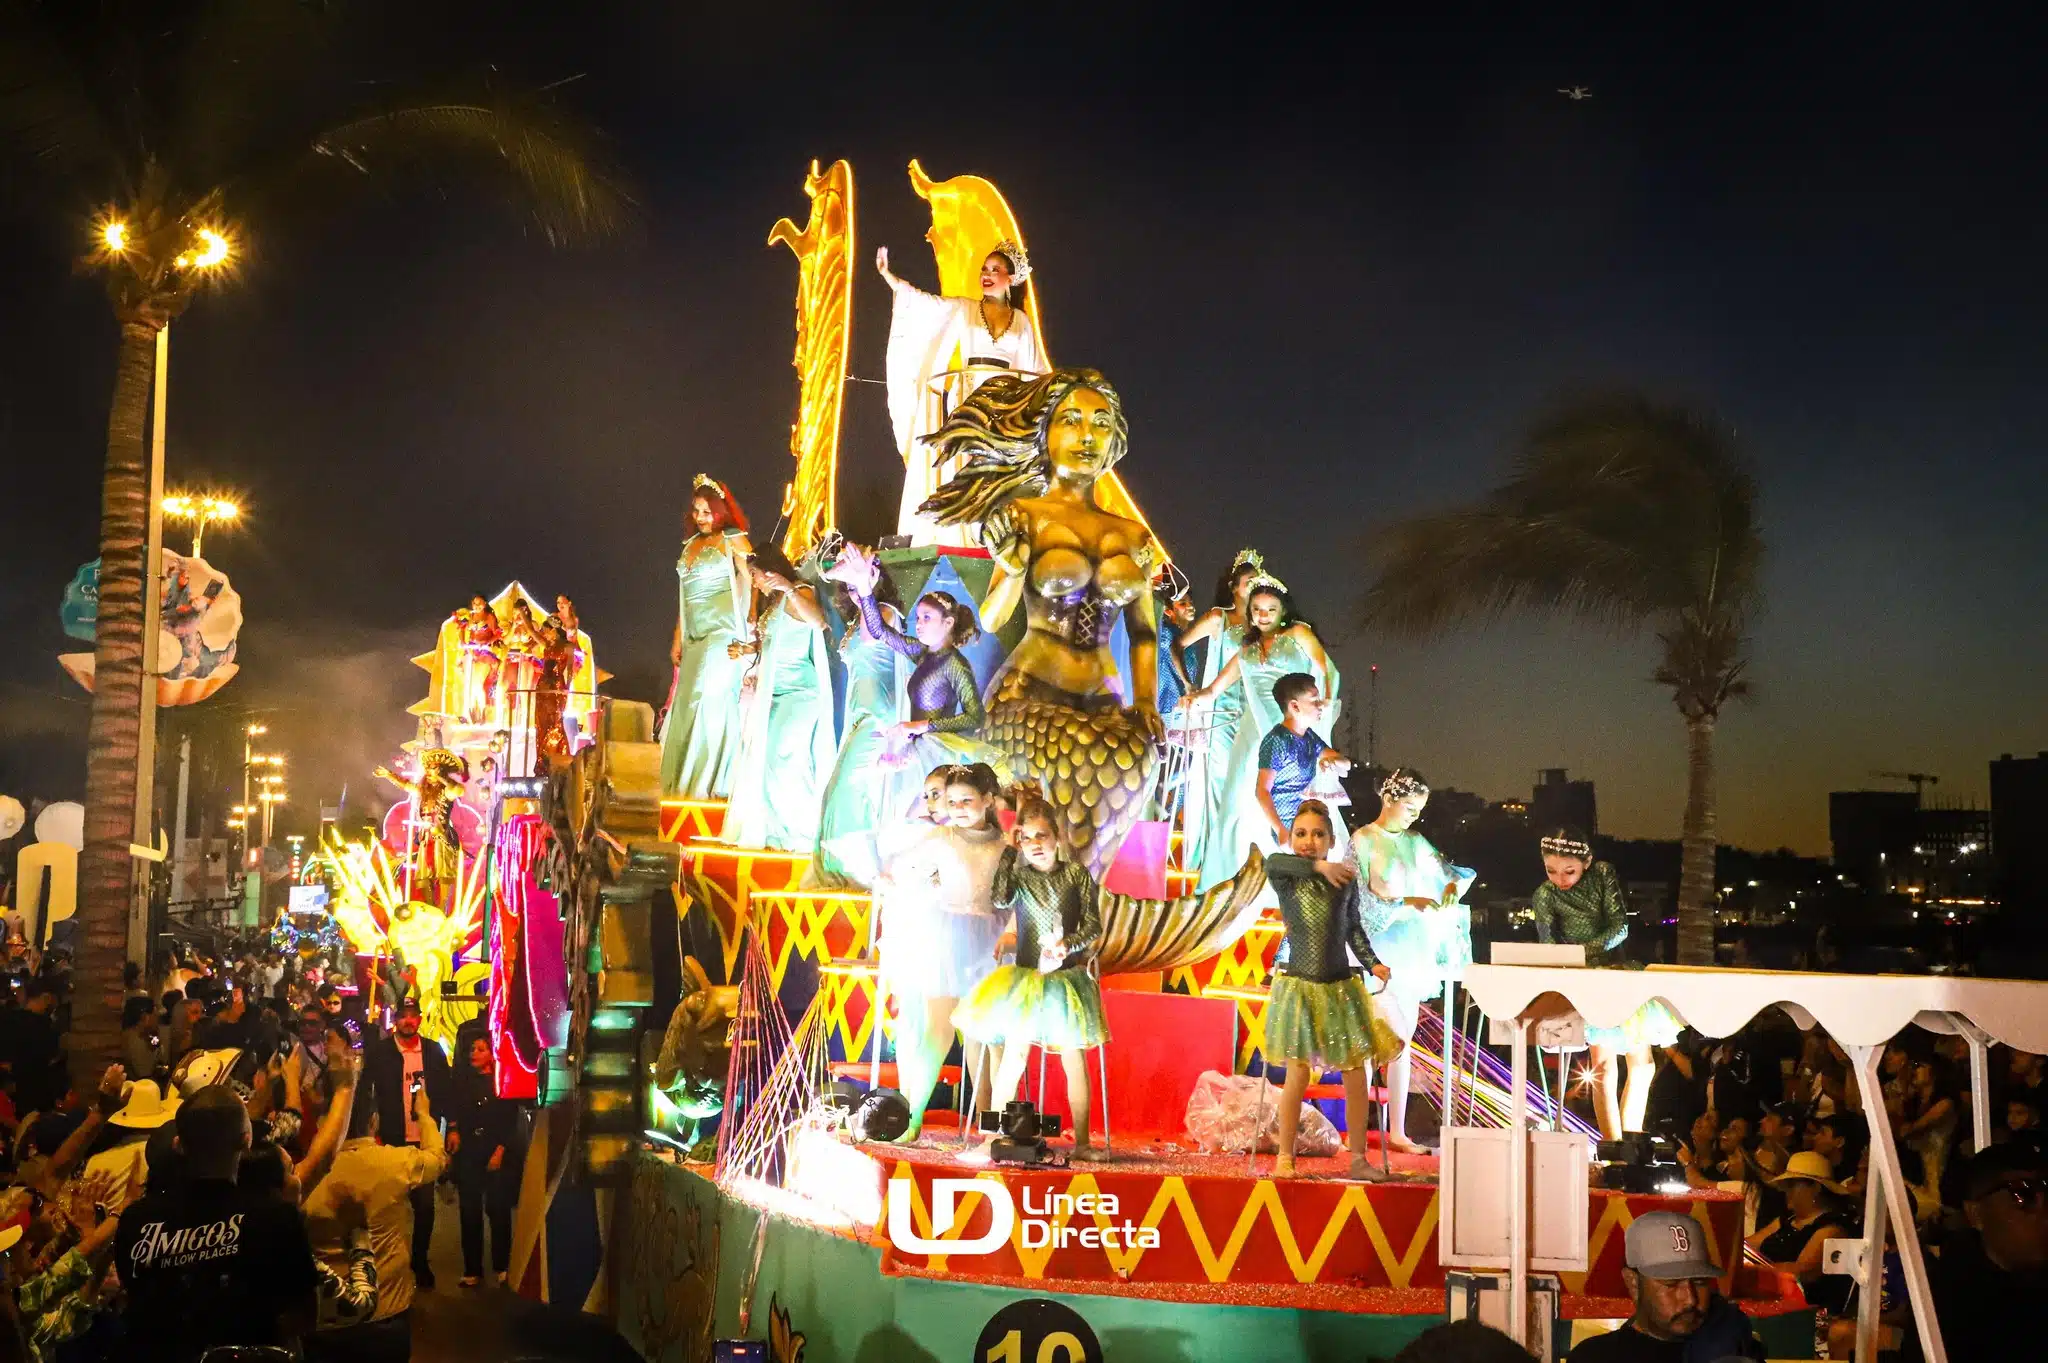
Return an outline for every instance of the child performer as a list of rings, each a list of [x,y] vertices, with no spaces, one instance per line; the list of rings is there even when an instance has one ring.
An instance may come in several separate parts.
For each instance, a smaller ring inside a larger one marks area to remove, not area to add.
[[[1595,860],[1590,842],[1574,831],[1560,828],[1539,841],[1546,878],[1531,900],[1539,941],[1584,945],[1587,966],[1628,966],[1619,955],[1628,935],[1626,894],[1612,864]],[[1587,1038],[1596,1079],[1599,1118],[1603,1136],[1610,1140],[1643,1127],[1653,1069],[1650,1047],[1673,1045],[1683,1025],[1663,1002],[1652,999],[1618,1027],[1587,1027]],[[1617,1068],[1624,1054],[1629,1064],[1623,1099],[1617,1100]]]
[[[1368,1059],[1383,1065],[1402,1053],[1403,1041],[1377,1013],[1361,977],[1349,966],[1347,947],[1376,979],[1385,984],[1392,972],[1374,956],[1360,917],[1357,877],[1354,868],[1327,860],[1335,842],[1333,821],[1321,801],[1303,800],[1289,830],[1291,851],[1266,858],[1267,878],[1278,896],[1285,929],[1265,1017],[1265,1057],[1285,1062],[1286,1076],[1279,1105],[1277,1177],[1292,1177],[1302,1100],[1313,1075],[1321,1069],[1339,1069],[1346,1091],[1346,1114],[1352,1178],[1370,1177],[1364,1149],[1369,1121],[1364,1066]]]
[[[1012,836],[1014,844],[996,873],[994,896],[998,911],[1013,914],[1012,928],[997,946],[997,955],[1013,950],[1017,964],[999,967],[959,1006],[954,1021],[964,1036],[1003,1048],[991,1105],[999,1110],[1016,1095],[1033,1044],[1058,1051],[1064,1070],[1075,1141],[1074,1160],[1091,1161],[1104,1157],[1103,1148],[1091,1144],[1091,1099],[1084,1053],[1109,1039],[1100,991],[1088,966],[1102,933],[1098,883],[1085,867],[1061,856],[1057,815],[1043,797],[1029,790],[1020,796]]]
[[[1264,737],[1259,747],[1257,798],[1279,846],[1288,844],[1296,812],[1302,806],[1312,784],[1326,772],[1339,777],[1350,769],[1350,762],[1329,746],[1311,726],[1321,720],[1326,707],[1313,674],[1297,672],[1286,674],[1273,684],[1271,694],[1283,718]],[[1332,838],[1340,836],[1332,818]]]
[[[937,826],[921,826],[909,844],[887,858],[875,888],[880,932],[876,942],[882,983],[898,1001],[899,1086],[913,1116],[902,1142],[914,1141],[921,1130],[924,1111],[952,1043],[957,1005],[995,969],[1001,925],[993,903],[994,880],[1007,846],[994,814],[999,782],[990,767],[981,764],[948,768],[945,775],[945,820]],[[978,1071],[983,1058],[980,1046],[968,1047],[967,1070]]]
[[[1389,965],[1397,982],[1380,997],[1391,1023],[1404,1042],[1413,1038],[1423,1004],[1443,991],[1445,982],[1462,979],[1472,960],[1469,912],[1459,900],[1477,875],[1467,868],[1452,866],[1414,826],[1429,799],[1429,786],[1413,768],[1397,768],[1380,785],[1381,811],[1376,819],[1358,830],[1352,838],[1355,865],[1366,879],[1362,913],[1375,956]],[[1412,1063],[1411,1048],[1406,1045],[1388,1069],[1390,1148],[1405,1154],[1423,1150],[1405,1135],[1405,1118]]]

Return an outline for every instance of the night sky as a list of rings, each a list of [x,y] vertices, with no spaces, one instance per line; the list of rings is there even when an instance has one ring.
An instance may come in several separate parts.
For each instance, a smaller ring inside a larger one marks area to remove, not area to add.
[[[1764,485],[1769,605],[1753,637],[1757,697],[1721,725],[1722,838],[1824,853],[1827,794],[1888,769],[1939,772],[1941,798],[1983,801],[1989,757],[2048,748],[2045,516],[2048,512],[2048,274],[2042,263],[2044,116],[2033,88],[2043,25],[1972,23],[1957,6],[1917,11],[1911,32],[1873,28],[1870,9],[1744,19],[1725,7],[1635,21],[1352,18],[1347,28],[1271,15],[1217,23],[1199,6],[1107,13],[1033,5],[849,17],[844,6],[727,6],[655,19],[624,2],[550,7],[559,18],[509,28],[481,3],[392,58],[394,70],[482,63],[535,82],[584,73],[564,96],[605,128],[646,209],[635,238],[584,252],[555,253],[487,207],[400,196],[254,239],[245,276],[174,326],[169,481],[239,489],[251,518],[207,545],[245,597],[242,673],[220,699],[277,708],[299,798],[365,791],[426,680],[407,664],[454,605],[511,580],[575,597],[617,694],[653,700],[664,681],[680,515],[693,472],[725,477],[764,523],[788,475],[794,258],[762,244],[777,216],[803,219],[808,161],[850,158],[860,194],[854,373],[879,379],[889,295],[865,263],[886,243],[900,272],[929,288],[934,273],[905,164],[993,178],[1024,223],[1054,357],[1103,369],[1123,392],[1134,438],[1123,473],[1170,547],[1205,590],[1241,544],[1265,548],[1354,681],[1381,665],[1381,757],[1499,799],[1553,765],[1598,780],[1604,831],[1675,837],[1683,794],[1682,729],[1665,693],[1647,683],[1654,643],[1525,621],[1423,647],[1359,632],[1362,550],[1377,524],[1484,492],[1531,414],[1573,386],[1629,384],[1717,409],[1746,442]],[[23,796],[80,791],[84,704],[55,664],[59,591],[92,554],[115,334],[97,283],[70,273],[86,225],[40,217],[10,189],[0,232],[0,470],[0,790]],[[879,386],[853,386],[842,450],[842,495],[894,501],[899,475]]]

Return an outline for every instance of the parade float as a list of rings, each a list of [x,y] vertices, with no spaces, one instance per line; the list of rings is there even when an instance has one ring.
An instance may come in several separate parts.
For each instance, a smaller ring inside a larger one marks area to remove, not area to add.
[[[1326,1153],[1304,1146],[1300,1177],[1281,1177],[1253,1134],[1273,1125],[1265,1029],[1282,927],[1257,849],[1218,877],[1182,855],[1195,726],[1160,713],[1154,580],[1170,559],[1117,468],[1135,443],[1108,378],[1052,359],[1034,286],[992,316],[975,291],[1032,279],[1022,228],[994,184],[970,175],[935,182],[912,162],[911,187],[929,204],[937,295],[881,271],[897,295],[888,355],[890,417],[906,481],[896,533],[871,551],[846,546],[834,527],[856,251],[853,170],[843,161],[808,175],[809,219],[769,233],[798,263],[792,467],[775,525],[755,540],[729,489],[700,473],[678,569],[677,672],[667,706],[602,695],[592,644],[568,597],[547,605],[518,582],[454,609],[417,663],[429,678],[412,739],[378,773],[400,796],[371,837],[327,839],[317,869],[375,1007],[417,994],[425,1032],[453,1050],[487,1036],[500,1095],[531,1104],[509,1278],[523,1295],[606,1315],[650,1363],[701,1363],[724,1341],[760,1340],[778,1362],[917,1358],[1060,1363],[1389,1355],[1491,1281],[1446,1241],[1451,1218],[1435,1154],[1398,1153],[1400,1088],[1366,1082],[1383,1118],[1368,1174],[1333,1157],[1344,1090],[1326,1074],[1308,1087]],[[933,765],[975,761],[1046,802],[1043,817],[1087,886],[1088,980],[1107,1038],[1052,1084],[1044,1051],[1005,1059],[1029,1101],[1005,1108],[1000,1141],[976,1140],[969,1057],[946,1028],[935,1051],[885,970],[875,893],[884,829],[838,818],[841,790],[916,789]],[[1678,1186],[1587,1187],[1588,1127],[1484,1048],[1450,1002],[1411,1021],[1414,1090],[1451,1132],[1517,1129],[1536,1111],[1580,1168],[1565,1188],[1574,1247],[1543,1262],[1557,1322],[1620,1315],[1622,1232],[1646,1209],[1685,1208],[1707,1228],[1727,1291],[1793,1334],[1811,1324],[1796,1294],[1742,1259],[1742,1199]],[[1092,1159],[1042,1137],[1079,1106],[1097,1123]],[[877,599],[946,607],[940,649]],[[322,949],[324,924],[286,925],[300,954]],[[898,1120],[923,1124],[917,1139],[885,1140],[892,1093]],[[967,716],[934,722],[927,682]],[[1429,911],[1463,917],[1457,878]],[[788,660],[810,670],[804,687],[782,683]]]
[[[1345,1179],[1342,1160],[1303,1158],[1303,1178],[1278,1179],[1267,1156],[1204,1151],[1188,1132],[1192,1095],[1266,1074],[1262,1032],[1280,931],[1254,854],[1238,877],[1200,893],[1180,862],[1171,785],[1180,763],[1152,704],[1153,574],[1167,555],[1114,466],[1132,444],[1114,388],[1094,371],[1055,368],[1031,291],[1028,367],[946,316],[996,249],[1024,275],[1023,231],[994,185],[972,176],[934,182],[913,162],[911,187],[929,203],[940,292],[898,306],[928,324],[890,339],[891,415],[907,471],[902,520],[864,569],[906,603],[939,591],[973,611],[984,629],[960,654],[989,705],[979,751],[1047,795],[1068,846],[1104,883],[1098,963],[1110,1042],[1093,1050],[1086,1084],[1109,1156],[1087,1166],[1052,1157],[997,1163],[960,1125],[965,1057],[946,1055],[920,1140],[905,1145],[855,1139],[865,1096],[899,1083],[902,1021],[877,968],[873,895],[811,843],[770,845],[718,793],[663,796],[682,762],[667,731],[690,698],[681,668],[667,726],[651,704],[596,696],[587,638],[525,686],[503,660],[523,590],[457,612],[431,655],[403,849],[391,842],[379,874],[398,897],[425,883],[447,903],[426,921],[452,943],[472,916],[491,976],[486,1011],[505,1094],[536,1106],[516,1225],[512,1281],[523,1294],[606,1314],[649,1361],[709,1360],[717,1340],[761,1339],[780,1363],[889,1358],[1060,1360],[1304,1359],[1387,1354],[1449,1313],[1458,1269],[1446,1266],[1436,1157],[1378,1153],[1375,1178]],[[771,544],[797,569],[833,632],[851,627],[833,582],[836,490],[856,248],[852,168],[842,161],[808,176],[809,220],[770,233],[798,262],[792,469]],[[1578,1258],[1556,1272],[1552,1300],[1563,1319],[1622,1315],[1621,1232],[1646,1209],[1688,1209],[1708,1229],[1726,1289],[1781,1334],[1812,1328],[1795,1292],[1743,1260],[1741,1199],[1687,1188],[1584,1189]],[[1589,1158],[1587,1127],[1431,1012],[1415,1032],[1415,1090],[1460,1129],[1499,1129],[1533,1108]],[[723,485],[702,475],[693,491],[712,570],[744,525]],[[1041,1055],[1027,1064],[1027,1095],[1051,1118],[1068,1108]],[[561,690],[560,737],[507,697]],[[829,714],[844,729],[852,679],[834,663]],[[1047,568],[1074,555],[1089,589],[1076,591]],[[430,788],[435,773],[471,792],[442,809]],[[797,782],[771,765],[761,779],[770,801]],[[1307,1096],[1333,1116],[1342,1091],[1326,1081]],[[484,902],[473,914],[457,902],[479,882]],[[693,601],[686,547],[682,611]]]

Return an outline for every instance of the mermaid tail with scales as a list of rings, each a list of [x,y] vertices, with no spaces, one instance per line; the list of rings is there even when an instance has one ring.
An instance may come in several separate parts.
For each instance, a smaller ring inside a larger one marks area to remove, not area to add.
[[[1062,832],[1073,857],[1099,880],[1105,877],[1119,847],[1148,802],[1159,746],[1141,726],[1108,695],[1081,700],[1015,671],[997,681],[988,706],[984,738],[1007,755],[1015,772],[1039,784],[1060,816]]]

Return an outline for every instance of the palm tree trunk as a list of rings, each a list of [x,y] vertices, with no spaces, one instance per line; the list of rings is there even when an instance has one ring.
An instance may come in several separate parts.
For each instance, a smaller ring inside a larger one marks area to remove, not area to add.
[[[1714,965],[1715,958],[1717,812],[1714,779],[1713,738],[1715,723],[1713,715],[1687,715],[1688,791],[1683,823],[1681,879],[1678,906],[1678,963],[1685,965]]]
[[[152,380],[157,324],[124,317],[104,467],[94,685],[89,734],[84,848],[79,868],[78,952],[75,964],[70,1055],[73,1076],[89,1088],[102,1068],[118,1059],[122,969],[125,962],[133,869],[128,847],[135,840],[134,809],[139,752],[142,669],[143,590],[156,574],[144,572],[147,507],[144,429]]]

